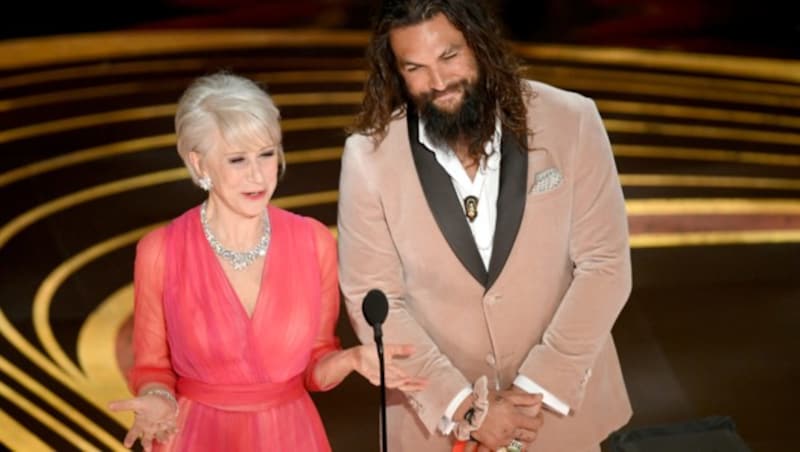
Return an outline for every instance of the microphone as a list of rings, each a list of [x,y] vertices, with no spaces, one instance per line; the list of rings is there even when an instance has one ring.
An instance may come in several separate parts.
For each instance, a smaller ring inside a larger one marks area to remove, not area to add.
[[[367,294],[362,305],[363,314],[368,324],[373,327],[375,342],[382,345],[382,333],[381,326],[387,317],[388,311],[388,303],[386,295],[380,289],[372,289]]]
[[[384,358],[381,326],[387,317],[388,311],[388,303],[386,295],[380,289],[372,289],[367,294],[364,299],[362,306],[362,311],[367,323],[374,329],[374,339],[376,344],[378,356],[380,376],[381,412],[382,451],[387,452],[386,404],[386,394],[385,377]]]

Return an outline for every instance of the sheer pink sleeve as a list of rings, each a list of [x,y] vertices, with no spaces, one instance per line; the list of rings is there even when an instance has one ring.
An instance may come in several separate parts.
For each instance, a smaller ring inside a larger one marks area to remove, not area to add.
[[[331,389],[334,385],[321,388],[313,376],[313,371],[318,361],[327,354],[341,349],[339,338],[334,334],[339,315],[340,303],[340,294],[338,285],[337,264],[337,252],[336,243],[330,231],[322,224],[313,219],[314,231],[317,253],[321,274],[321,311],[319,328],[313,347],[310,361],[305,373],[305,387],[311,391],[323,391]]]
[[[135,396],[141,387],[149,383],[162,383],[174,391],[176,378],[171,365],[162,300],[165,266],[165,245],[166,227],[161,227],[149,233],[137,243],[134,273],[134,317],[133,338],[134,364],[128,375],[130,389]]]

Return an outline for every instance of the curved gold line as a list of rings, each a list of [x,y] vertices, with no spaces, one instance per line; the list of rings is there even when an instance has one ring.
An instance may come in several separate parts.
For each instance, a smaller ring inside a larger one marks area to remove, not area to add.
[[[718,231],[683,233],[666,233],[636,234],[631,236],[630,242],[631,248],[677,247],[686,246],[740,245],[746,244],[784,243],[800,242],[800,230],[756,230],[754,231]]]
[[[608,131],[613,132],[631,133],[685,137],[744,141],[794,145],[800,142],[800,133],[779,132],[756,130],[744,130],[738,128],[715,126],[708,126],[677,124],[671,124],[658,122],[612,119],[604,119],[605,124]]]
[[[79,100],[83,100],[127,94],[157,91],[161,89],[157,84],[149,84],[142,82],[131,82],[129,83],[124,83],[100,86],[96,86],[38,94],[31,95],[9,99],[0,100],[0,112],[49,104],[54,103]]]
[[[29,413],[43,424],[63,437],[80,450],[92,450],[96,447],[69,429],[62,423],[17,393],[11,388],[0,381],[0,396],[4,397],[25,411]]]
[[[168,61],[137,61],[105,62],[65,68],[28,72],[0,78],[0,89],[4,89],[40,83],[92,77],[131,74],[149,74],[161,70],[168,70],[172,72],[184,70],[200,70],[207,65],[207,61],[202,59],[182,58],[175,58]]]
[[[310,29],[272,29],[268,30],[209,30],[114,32],[68,35],[10,40],[0,44],[0,69],[21,68],[51,64],[77,62],[96,59],[135,57],[183,52],[220,50],[236,48],[241,49],[281,46],[290,47],[353,47],[364,48],[369,40],[366,32],[339,31],[335,32]]]
[[[75,393],[80,395],[85,399],[93,403],[99,408],[103,408],[91,399],[90,394],[86,393],[86,388],[80,386],[72,380],[58,367],[48,360],[35,348],[21,336],[14,326],[10,323],[0,308],[0,331],[13,346],[21,353],[28,358],[36,365]],[[25,384],[28,380],[32,384],[36,382],[21,373],[19,383]]]
[[[55,132],[60,132],[98,125],[168,116],[173,115],[176,107],[172,104],[133,108],[113,111],[79,116],[56,120],[43,122],[26,126],[0,131],[0,143],[12,141]]]
[[[63,282],[71,275],[87,264],[99,257],[112,251],[123,247],[134,241],[146,233],[150,228],[134,230],[88,248],[70,258],[62,263],[46,277],[40,285],[34,297],[32,307],[34,329],[44,349],[57,364],[70,376],[80,384],[87,384],[88,380],[82,371],[77,368],[59,345],[49,323],[50,306],[54,295]]]
[[[362,92],[333,92],[317,92],[284,94],[276,94],[271,97],[279,107],[288,106],[325,105],[337,104],[350,105],[356,105],[360,104],[363,97]]]
[[[336,116],[310,117],[281,120],[281,127],[282,131],[294,131],[311,130],[324,129],[343,128],[352,124],[354,120],[354,116],[350,115],[338,115]]]
[[[706,161],[717,161],[776,166],[800,166],[800,156],[794,155],[747,151],[733,151],[670,147],[617,144],[612,146],[616,157],[633,157]]]
[[[355,69],[342,69],[338,70],[314,70],[282,71],[272,71],[255,73],[252,77],[258,80],[269,84],[286,83],[300,83],[323,82],[331,83],[340,82],[362,82],[366,80],[367,72],[363,70]]]
[[[534,78],[565,80],[576,78],[587,80],[627,82],[637,84],[663,85],[675,87],[683,87],[697,89],[709,89],[736,92],[747,92],[773,95],[778,94],[789,96],[800,96],[800,86],[789,85],[784,82],[743,80],[697,75],[686,75],[646,72],[624,69],[602,69],[571,66],[530,64],[523,66],[524,73]]]
[[[4,100],[0,100],[0,112],[55,103],[115,96],[127,94],[155,92],[163,89],[156,83],[131,82],[125,83],[96,86],[37,94]],[[365,77],[365,71],[347,70],[340,71],[292,71],[255,74],[252,79],[271,85],[285,83],[336,82],[340,83],[345,81],[362,82]],[[334,97],[340,93],[334,92],[305,93],[301,96],[310,96],[317,95],[324,99]],[[292,94],[274,94],[273,98],[277,104],[281,104],[280,98],[291,99]],[[361,98],[360,91],[357,99],[353,100],[348,97],[347,103],[360,103]],[[287,105],[294,105],[287,101],[283,101]],[[305,105],[311,103],[302,103],[296,105]]]
[[[285,153],[285,156],[287,164],[291,164],[311,162],[317,162],[331,160],[340,160],[343,150],[341,147],[330,147],[328,148],[323,148],[304,150],[298,150]]]
[[[151,74],[159,72],[175,73],[179,71],[201,71],[208,66],[209,60],[187,58],[174,58],[167,60],[139,61],[113,61],[59,69],[30,72],[0,78],[0,89],[10,88],[40,83],[114,75]],[[305,57],[265,57],[260,58],[260,62],[266,67],[270,67],[270,62],[311,68],[320,68],[320,62],[325,62],[329,67],[334,60],[338,67],[361,67],[364,63],[363,58],[335,58],[327,57],[323,58]],[[262,74],[271,74],[270,71]],[[248,74],[244,71],[242,75]]]
[[[601,113],[608,112],[627,114],[657,116],[671,118],[725,121],[746,124],[778,126],[800,128],[800,116],[792,116],[728,109],[723,109],[666,104],[660,104],[637,102],[606,100],[598,99],[596,103]]]
[[[92,188],[63,197],[37,207],[17,217],[0,229],[0,249],[15,234],[32,223],[50,214],[95,197],[115,193],[123,190],[127,187],[153,184],[174,179],[178,177],[189,177],[185,171],[168,170],[167,171],[115,182]],[[43,356],[21,336],[0,310],[0,330],[10,343],[42,369],[77,393],[89,398],[88,394],[66,375]]]
[[[64,209],[89,200],[122,192],[127,190],[171,182],[189,177],[187,170],[183,167],[145,174],[99,185],[61,197],[40,205],[14,218],[0,229],[0,249],[4,246],[7,241],[21,230],[42,218]]]
[[[4,173],[0,174],[0,188],[23,179],[84,162],[130,153],[143,151],[163,146],[175,146],[175,134],[165,134],[117,142],[73,152],[19,167]]]
[[[772,199],[750,198],[653,198],[649,199],[634,199],[626,200],[626,208],[629,216],[659,215],[686,215],[709,214],[723,215],[740,214],[800,214],[800,199]]]
[[[161,117],[169,117],[174,115],[175,104],[168,104],[133,108],[72,117],[64,119],[43,122],[26,126],[0,131],[0,143],[7,142],[52,133],[72,130],[99,125],[144,119],[151,119]],[[285,131],[345,127],[353,123],[353,117],[345,115],[329,116],[287,119],[281,121],[281,128]]]
[[[5,225],[0,230],[0,249],[4,246],[7,241],[22,229],[44,217],[61,210],[97,197],[105,196],[123,191],[127,189],[157,184],[183,178],[188,178],[188,174],[184,168],[178,168],[113,182],[94,187],[56,199],[26,212]],[[41,369],[66,386],[102,410],[107,410],[103,403],[92,397],[91,388],[87,388],[82,384],[84,380],[73,380],[62,369],[55,365],[26,340],[6,317],[2,309],[0,309],[0,331],[9,343]]]
[[[698,99],[716,101],[789,108],[797,108],[800,104],[800,97],[792,97],[781,94],[740,92],[711,89],[699,89],[681,86],[668,86],[630,81],[601,81],[587,78],[573,77],[562,79],[553,79],[545,77],[538,77],[542,81],[556,84],[563,88],[583,92],[595,92],[602,91],[616,93],[633,93],[643,95],[652,95],[670,98],[687,99]]]
[[[0,445],[3,445],[10,450],[21,450],[33,452],[48,452],[53,449],[42,441],[14,419],[0,409]]]
[[[87,431],[113,450],[122,451],[126,450],[121,443],[72,406],[66,403],[48,389],[26,374],[0,355],[0,371],[5,373],[32,392],[36,394],[54,408]],[[0,382],[0,395],[6,396],[21,408],[35,417],[41,422],[83,450],[95,450],[93,446],[58,421],[53,418],[45,411],[20,396],[15,392]],[[10,397],[8,393],[3,393],[4,389],[11,392]],[[83,392],[91,388],[82,388]]]
[[[118,142],[73,152],[53,158],[40,161],[11,170],[0,174],[0,188],[23,179],[81,163],[115,156],[124,154],[144,151],[163,146],[175,146],[175,134],[166,134]],[[285,152],[287,163],[298,163],[337,159],[341,156],[342,149],[338,147],[324,148]]]
[[[87,318],[81,327],[77,341],[77,350],[78,360],[98,398],[108,402],[129,398],[131,394],[118,364],[116,353],[117,337],[119,330],[133,311],[133,285],[129,284],[117,290],[102,302]],[[132,425],[135,416],[130,412],[109,412],[121,425]],[[161,224],[152,226],[149,230]]]
[[[556,45],[537,45],[517,43],[511,46],[520,56],[528,58],[610,65],[623,65],[649,69],[674,71],[679,70],[720,75],[727,75],[777,81],[800,82],[800,62],[790,60],[694,53],[685,53],[670,51],[623,48]]]
[[[283,196],[270,201],[275,206],[285,209],[315,205],[333,203],[338,202],[338,190],[327,190],[329,191],[324,191],[295,195]]]
[[[0,69],[15,68],[118,57],[129,57],[170,53],[237,48],[243,49],[275,46],[354,47],[364,49],[370,36],[366,31],[275,30],[211,30],[111,32],[9,40],[0,44]],[[800,63],[788,60],[706,54],[693,54],[668,51],[601,47],[512,43],[512,47],[520,56],[555,61],[579,62],[610,65],[616,64],[663,70],[679,70],[772,80],[800,81]]]
[[[620,179],[623,186],[696,187],[735,188],[744,188],[768,190],[800,190],[800,180],[794,179],[748,177],[697,175],[668,175],[646,174],[621,174]]]

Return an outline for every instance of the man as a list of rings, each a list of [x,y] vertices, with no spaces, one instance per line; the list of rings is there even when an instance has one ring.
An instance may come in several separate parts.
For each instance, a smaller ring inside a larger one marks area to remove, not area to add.
[[[428,379],[422,392],[389,393],[387,415],[390,451],[449,451],[456,439],[469,439],[468,449],[561,452],[599,451],[600,442],[630,419],[631,410],[610,331],[631,290],[631,272],[625,206],[609,142],[594,102],[582,96],[518,77],[518,68],[481,3],[471,0],[399,0],[383,2],[369,49],[370,70],[363,107],[352,136],[348,138],[342,160],[339,213],[340,281],[353,326],[362,341],[371,341],[371,331],[360,315],[365,292],[377,287],[387,293],[391,309],[383,329],[387,341],[415,344],[416,354],[398,365],[411,375]]]

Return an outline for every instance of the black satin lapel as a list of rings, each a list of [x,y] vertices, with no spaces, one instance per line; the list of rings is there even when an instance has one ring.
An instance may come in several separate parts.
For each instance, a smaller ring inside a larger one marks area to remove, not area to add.
[[[450,247],[463,265],[480,284],[486,288],[487,274],[470,229],[453,186],[449,175],[436,160],[435,155],[418,142],[418,124],[416,115],[410,111],[407,116],[409,137],[413,158],[422,187],[429,206],[439,227]]]
[[[497,219],[487,283],[485,287],[490,288],[501,272],[511,251],[521,223],[526,199],[526,190],[528,166],[528,154],[508,130],[504,129],[503,133],[501,150],[502,154],[501,162],[499,191],[497,205]]]

